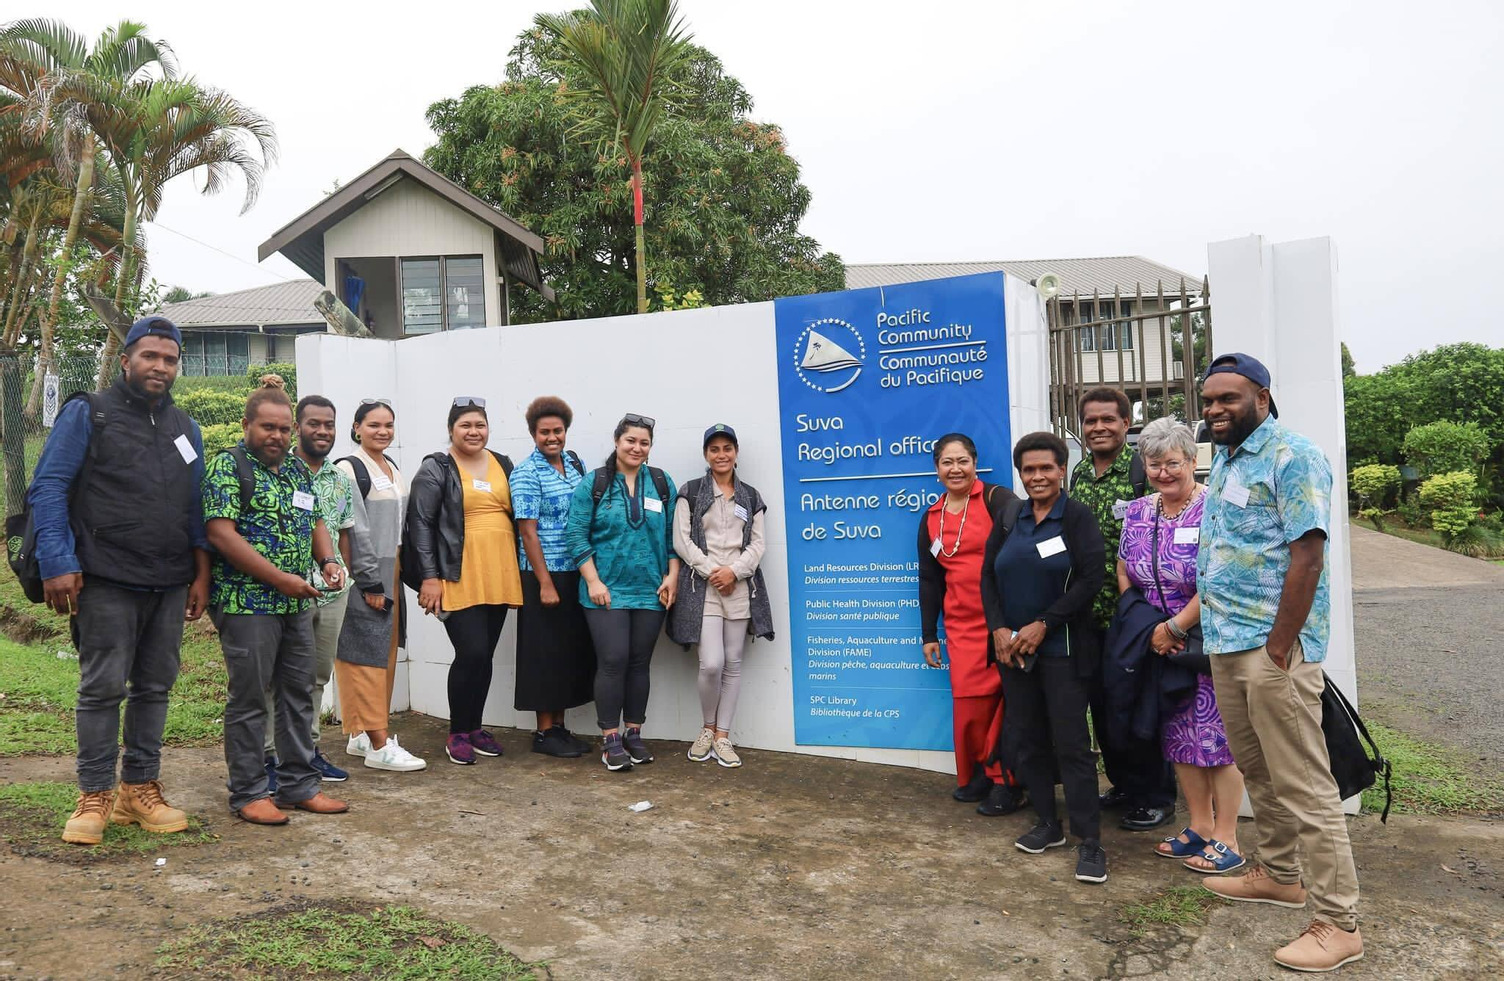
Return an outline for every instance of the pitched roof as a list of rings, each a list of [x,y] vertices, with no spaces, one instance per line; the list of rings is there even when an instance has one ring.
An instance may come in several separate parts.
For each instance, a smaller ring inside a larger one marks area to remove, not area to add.
[[[1062,284],[1061,296],[1068,297],[1074,293],[1090,295],[1094,290],[1111,295],[1115,288],[1131,294],[1139,284],[1149,293],[1162,281],[1166,290],[1178,292],[1183,278],[1188,292],[1200,294],[1202,278],[1139,256],[979,262],[854,264],[846,266],[846,287],[850,289],[892,285],[923,280],[1001,271],[1030,282],[1049,271],[1060,276]]]
[[[271,285],[165,304],[157,312],[182,328],[253,328],[300,325],[325,325],[325,320],[313,306],[313,300],[325,287],[314,280],[296,280]]]
[[[552,292],[543,284],[537,261],[545,246],[541,238],[510,217],[399,148],[365,172],[278,230],[258,247],[258,262],[279,251],[315,280],[325,276],[323,233],[365,205],[370,199],[399,179],[412,179],[495,230],[507,271],[512,277],[552,298]]]

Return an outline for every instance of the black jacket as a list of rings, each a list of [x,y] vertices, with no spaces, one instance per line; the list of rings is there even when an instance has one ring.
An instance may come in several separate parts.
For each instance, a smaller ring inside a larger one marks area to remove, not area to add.
[[[1105,581],[1105,544],[1095,517],[1084,504],[1066,496],[1062,534],[1071,562],[1066,591],[1041,614],[1048,632],[1067,628],[1070,654],[1077,666],[1078,676],[1089,676],[1099,666],[1101,638],[1092,618],[1093,601]],[[997,521],[987,542],[982,573],[982,598],[990,632],[1004,626],[1001,587],[995,572],[995,561],[1008,533],[1003,522]],[[1022,507],[1032,507],[1031,501],[1024,499]]]
[[[1128,739],[1158,741],[1162,723],[1199,684],[1196,668],[1187,666],[1201,657],[1202,639],[1199,625],[1189,629],[1186,650],[1179,655],[1163,656],[1152,652],[1149,645],[1155,628],[1166,619],[1166,615],[1148,601],[1135,586],[1121,595],[1113,622],[1106,634],[1103,653],[1103,684],[1106,694],[1106,722],[1110,735],[1121,743]]]
[[[928,532],[928,516],[930,512],[927,508],[920,516],[917,532],[919,595],[923,644],[938,642],[938,623],[942,612],[947,585],[945,570],[931,550],[932,540]],[[999,523],[1004,509],[1009,501],[1016,500],[1016,495],[1007,487],[983,482],[982,496],[995,528]],[[991,636],[989,630],[989,663],[991,659]]]
[[[411,483],[406,525],[407,543],[403,550],[404,582],[435,578],[456,583],[460,579],[464,537],[464,505],[460,472],[447,450],[433,453],[425,457]],[[510,459],[491,450],[509,480],[512,467]],[[410,578],[406,571],[416,564],[416,576]]]

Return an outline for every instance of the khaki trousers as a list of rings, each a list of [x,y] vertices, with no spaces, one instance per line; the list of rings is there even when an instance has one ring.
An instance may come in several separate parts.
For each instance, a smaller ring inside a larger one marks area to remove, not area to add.
[[[1321,729],[1323,677],[1320,663],[1305,662],[1297,642],[1288,672],[1279,670],[1263,647],[1233,654],[1215,654],[1210,657],[1217,700],[1232,753],[1243,775],[1254,814],[1259,859],[1275,881],[1288,884],[1303,882],[1314,904],[1314,916],[1347,931],[1356,928],[1359,887],[1346,824]]]

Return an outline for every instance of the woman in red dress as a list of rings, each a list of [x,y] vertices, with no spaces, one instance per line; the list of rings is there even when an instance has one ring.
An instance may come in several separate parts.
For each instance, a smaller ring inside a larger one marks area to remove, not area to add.
[[[919,587],[924,660],[939,669],[948,657],[953,703],[953,724],[958,786],[952,797],[963,802],[981,802],[976,810],[987,817],[1014,813],[1026,802],[1011,773],[1005,772],[997,754],[1003,709],[1002,692],[981,599],[981,574],[986,540],[1008,502],[1017,499],[1008,487],[985,483],[976,477],[977,453],[974,442],[962,433],[950,433],[940,437],[932,451],[937,473],[946,493],[922,515],[918,530]],[[943,649],[939,639],[938,622],[943,614],[946,639]]]

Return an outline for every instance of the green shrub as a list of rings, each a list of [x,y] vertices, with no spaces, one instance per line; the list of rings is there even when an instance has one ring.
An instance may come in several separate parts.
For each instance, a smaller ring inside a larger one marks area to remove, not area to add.
[[[1504,536],[1480,523],[1472,523],[1451,536],[1445,545],[1449,550],[1475,558],[1484,558],[1504,554]]]
[[[1419,492],[1421,504],[1429,509],[1432,527],[1442,534],[1444,541],[1450,543],[1454,537],[1475,522],[1478,516],[1476,503],[1477,491],[1477,477],[1472,472],[1456,471],[1436,475],[1429,478],[1421,485]]]
[[[243,438],[243,427],[239,422],[210,425],[202,427],[202,434],[206,460],[213,457],[217,453],[234,445]]]
[[[283,379],[286,392],[289,398],[295,402],[298,398],[296,382],[297,371],[295,365],[289,362],[275,362],[259,365],[250,365],[246,371],[246,377],[251,387],[256,387],[261,377],[267,374],[276,374]]]
[[[1477,473],[1484,460],[1488,457],[1490,447],[1487,435],[1475,421],[1462,424],[1444,420],[1414,427],[1406,434],[1403,446],[1406,459],[1420,471],[1423,477],[1464,471]]]
[[[1357,495],[1360,506],[1359,516],[1371,520],[1378,530],[1383,531],[1382,520],[1383,508],[1392,490],[1401,484],[1401,475],[1398,467],[1382,464],[1370,464],[1355,468],[1350,476],[1349,487]]]
[[[1414,529],[1423,528],[1427,523],[1427,516],[1418,499],[1418,495],[1413,492],[1407,495],[1402,494],[1395,510],[1408,527]]]
[[[174,402],[203,427],[229,423],[238,424],[243,417],[246,397],[245,393],[235,393],[211,389],[189,390],[175,397]]]

